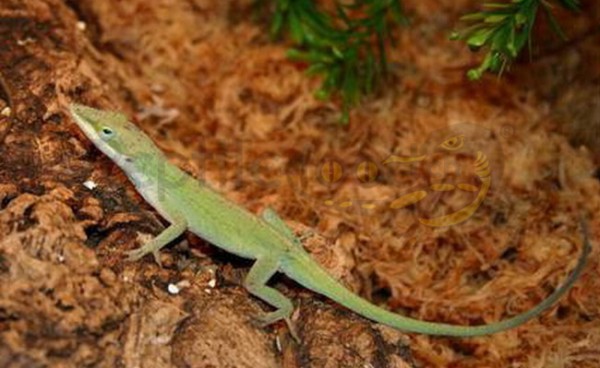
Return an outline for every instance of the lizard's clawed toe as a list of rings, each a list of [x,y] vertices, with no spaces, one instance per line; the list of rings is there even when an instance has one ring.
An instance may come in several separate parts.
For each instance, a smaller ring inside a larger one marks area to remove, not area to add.
[[[155,262],[162,268],[162,264],[160,258],[160,251],[158,250],[150,251],[145,249],[142,246],[141,248],[137,248],[130,251],[126,252],[127,257],[126,260],[132,262],[140,260],[140,259],[149,254],[152,254],[153,257]]]
[[[261,328],[264,328],[268,326],[281,319],[274,320],[271,315],[267,314],[256,316],[250,319],[252,324]],[[286,324],[288,328],[290,334],[297,344],[300,340],[295,327],[290,318],[283,318],[283,320]]]
[[[125,253],[127,257],[126,256],[127,261],[128,261],[132,262],[137,261],[144,257],[146,255],[150,253],[146,251],[141,248],[137,248],[132,250]]]

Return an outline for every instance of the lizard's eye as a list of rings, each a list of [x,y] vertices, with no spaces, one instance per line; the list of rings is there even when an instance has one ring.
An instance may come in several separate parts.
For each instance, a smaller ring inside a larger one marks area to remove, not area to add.
[[[108,127],[104,127],[100,130],[100,134],[103,139],[109,139],[115,136],[115,132],[110,128]]]

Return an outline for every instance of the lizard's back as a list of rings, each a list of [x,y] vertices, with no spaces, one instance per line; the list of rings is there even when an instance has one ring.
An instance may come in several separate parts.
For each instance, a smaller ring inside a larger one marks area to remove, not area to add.
[[[277,252],[286,253],[291,246],[289,241],[262,219],[243,208],[237,205],[206,185],[192,178],[182,185],[181,190],[167,192],[169,203],[185,215],[190,231],[225,250],[245,258],[255,259],[263,255],[276,255]]]

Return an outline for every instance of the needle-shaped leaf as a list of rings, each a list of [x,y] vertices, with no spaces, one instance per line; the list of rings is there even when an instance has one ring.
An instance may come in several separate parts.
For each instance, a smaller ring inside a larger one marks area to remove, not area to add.
[[[461,30],[454,31],[451,36],[451,40],[464,40],[471,50],[476,51],[482,49],[488,50],[480,66],[468,71],[468,79],[478,79],[487,71],[500,73],[506,69],[511,62],[517,58],[519,54],[526,45],[531,45],[531,34],[540,7],[546,12],[551,26],[558,35],[564,38],[564,34],[553,14],[551,5],[552,1],[559,4],[568,10],[579,11],[579,0],[507,0],[504,2],[484,2],[482,11],[471,13],[463,16],[459,19],[468,25]]]
[[[393,34],[399,25],[407,23],[400,0],[334,0],[334,10],[331,14],[318,9],[314,0],[270,0],[275,2],[273,20],[271,27],[272,33],[277,35],[287,31],[295,45],[287,54],[290,59],[304,62],[309,64],[306,70],[306,74],[322,76],[321,86],[314,94],[320,98],[334,98],[340,100],[342,108],[342,121],[347,121],[350,109],[358,104],[362,95],[371,94],[385,82],[387,67],[386,50],[388,43],[394,39]],[[255,0],[263,3],[268,0]]]

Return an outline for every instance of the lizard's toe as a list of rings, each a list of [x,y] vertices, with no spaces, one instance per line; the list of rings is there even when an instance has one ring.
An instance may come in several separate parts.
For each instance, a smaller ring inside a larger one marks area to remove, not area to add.
[[[152,253],[154,260],[158,265],[161,269],[162,267],[162,263],[160,257],[160,253],[157,249],[156,251],[153,251]]]
[[[142,258],[149,253],[140,248],[136,248],[136,249],[129,251],[125,253],[127,256],[127,261],[131,261],[131,262],[140,260]]]
[[[157,250],[151,251],[153,250],[147,250],[142,247],[141,248],[137,248],[130,251],[126,252],[127,257],[126,260],[132,262],[140,260],[140,259],[149,254],[152,254],[153,257],[155,262],[162,268],[162,264],[160,258],[160,252]]]
[[[263,328],[273,324],[275,322],[272,317],[268,314],[261,315],[255,316],[250,319],[252,324],[258,327]],[[283,318],[283,319],[287,326],[290,334],[294,341],[298,343],[300,339],[296,329],[290,318]]]

